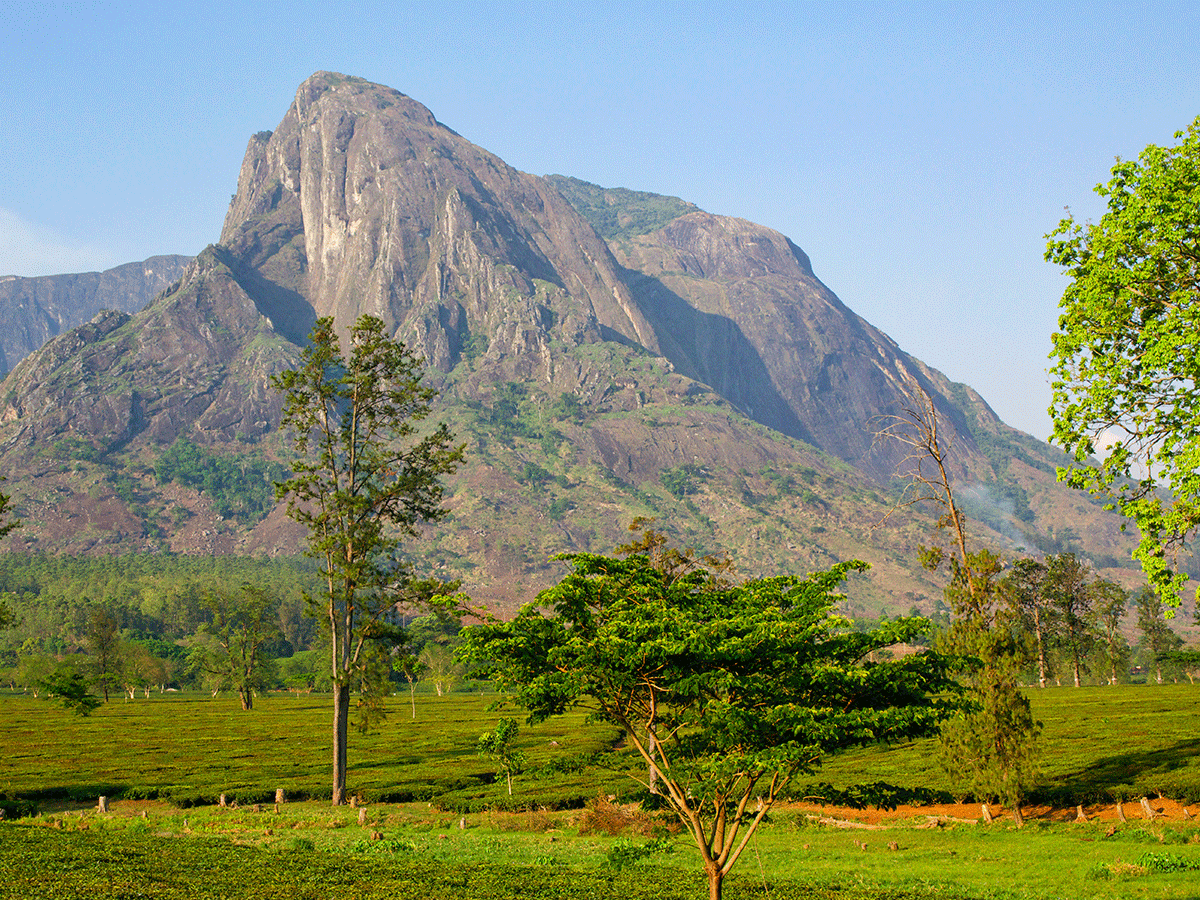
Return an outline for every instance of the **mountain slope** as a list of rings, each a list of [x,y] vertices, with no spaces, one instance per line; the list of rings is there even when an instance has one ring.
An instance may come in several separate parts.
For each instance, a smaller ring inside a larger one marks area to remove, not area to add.
[[[25,356],[41,347],[48,339],[88,321],[104,308],[131,313],[143,307],[157,294],[181,276],[190,258],[182,256],[156,256],[139,263],[130,263],[101,272],[46,276],[29,278],[14,276],[0,277],[0,375],[7,373]]]
[[[955,477],[970,490],[983,538],[1000,547],[1085,545],[1099,558],[1124,553],[1115,518],[1084,502],[1073,506],[1074,532],[1063,531],[1068,489],[1054,483],[1050,449],[1002,425],[980,397],[911,357],[847,308],[815,277],[804,253],[783,235],[742,220],[710,215],[681,200],[522,173],[438,123],[426,108],[394,90],[332,73],[318,73],[304,83],[277,129],[251,138],[219,242],[199,256],[175,286],[133,317],[110,313],[50,342],[10,374],[0,417],[0,458],[28,527],[10,540],[20,546],[99,551],[118,547],[213,552],[290,552],[300,536],[277,509],[233,502],[229,480],[200,475],[236,469],[258,486],[288,454],[275,428],[280,406],[266,378],[289,365],[315,316],[332,315],[343,331],[362,312],[376,315],[425,356],[441,396],[439,411],[468,442],[469,463],[449,485],[452,521],[413,551],[423,566],[463,577],[475,595],[503,607],[526,599],[561,569],[548,556],[562,550],[609,551],[634,515],[653,515],[682,542],[732,553],[747,573],[787,571],[860,555],[877,567],[853,586],[862,608],[930,606],[939,592],[916,564],[916,543],[929,538],[929,518],[911,510],[886,517],[898,450],[872,440],[887,416],[899,413],[914,382],[934,396],[955,459]]]

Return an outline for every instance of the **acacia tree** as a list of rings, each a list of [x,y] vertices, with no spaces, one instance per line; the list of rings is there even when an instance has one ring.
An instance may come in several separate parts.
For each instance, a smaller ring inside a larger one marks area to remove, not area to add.
[[[842,631],[845,621],[831,615],[837,588],[849,573],[867,568],[863,562],[846,562],[806,578],[778,577],[726,585],[699,568],[672,576],[641,552],[621,559],[587,554],[565,556],[573,570],[508,623],[490,622],[465,628],[461,653],[469,661],[487,664],[493,677],[538,721],[580,705],[622,728],[647,767],[647,774],[630,774],[648,789],[655,775],[660,797],[680,819],[702,857],[711,900],[720,899],[722,884],[758,826],[797,773],[811,772],[825,754],[847,747],[932,733],[953,705],[944,660],[931,650],[896,660],[872,661],[872,651],[917,637],[929,624],[917,618],[896,619],[866,634]]]
[[[288,500],[288,514],[309,529],[308,554],[319,560],[325,589],[319,598],[309,597],[327,627],[334,698],[332,804],[337,806],[345,801],[346,757],[351,691],[362,679],[367,645],[388,635],[387,615],[403,597],[410,571],[397,556],[403,540],[417,535],[418,524],[443,518],[441,476],[453,472],[463,455],[444,424],[418,435],[418,424],[428,417],[435,392],[422,384],[421,362],[402,344],[386,335],[382,320],[363,315],[351,329],[349,359],[343,359],[332,318],[319,318],[301,355],[299,367],[272,378],[272,384],[286,395],[281,427],[292,431],[297,454],[291,478],[277,486],[279,496]]]
[[[1097,223],[1078,224],[1069,214],[1048,237],[1046,260],[1064,267],[1071,281],[1063,295],[1057,333],[1053,337],[1053,439],[1073,457],[1070,465],[1059,470],[1059,477],[1073,486],[1104,496],[1140,529],[1140,542],[1134,553],[1150,582],[1169,606],[1178,606],[1186,573],[1176,571],[1175,557],[1200,524],[1200,291],[1200,124],[1198,117],[1171,147],[1148,146],[1134,161],[1117,161],[1109,181],[1094,188],[1107,202],[1107,210]],[[1093,455],[1103,450],[1103,462]]]

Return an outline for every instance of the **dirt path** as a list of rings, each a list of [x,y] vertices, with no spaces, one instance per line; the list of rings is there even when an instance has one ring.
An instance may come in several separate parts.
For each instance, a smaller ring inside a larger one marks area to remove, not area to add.
[[[869,826],[884,826],[918,819],[969,822],[983,822],[982,810],[980,804],[938,804],[919,806],[902,805],[893,810],[861,809],[828,806],[806,803],[793,803],[781,807],[821,818]],[[1157,799],[1148,801],[1155,821],[1170,822],[1194,821],[1200,824],[1200,806],[1186,808],[1173,800]],[[1077,822],[1078,810],[1031,805],[1021,808],[1025,819],[1058,822]],[[1094,822],[1117,822],[1119,818],[1115,804],[1083,806],[1083,811],[1088,820]],[[1130,822],[1145,821],[1145,813],[1139,801],[1121,804],[1126,818]],[[990,811],[995,820],[1009,816],[1008,811],[998,806],[990,806]]]

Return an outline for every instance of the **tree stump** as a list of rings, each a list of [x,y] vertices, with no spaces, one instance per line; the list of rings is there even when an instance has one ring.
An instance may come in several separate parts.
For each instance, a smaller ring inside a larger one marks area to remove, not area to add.
[[[1122,804],[1119,800],[1116,804],[1116,811],[1119,822],[1125,823],[1127,820],[1123,808]]]
[[[1087,823],[1088,819],[1085,813],[1081,804],[1077,806],[1077,815],[1075,821],[1078,823]]]
[[[1192,814],[1189,811],[1186,807],[1182,807],[1182,815],[1185,820],[1189,820],[1193,818]]]
[[[900,847],[896,841],[892,841],[888,843],[888,849],[891,851],[899,851]]]
[[[279,814],[280,810],[280,805],[277,801],[274,805],[274,808],[275,814]]]
[[[1147,797],[1141,797],[1140,804],[1142,808],[1144,817],[1148,821],[1155,819],[1155,814],[1151,808]]]
[[[349,799],[349,806],[352,808],[356,808],[358,805],[358,799],[357,795],[351,795]]]
[[[988,803],[983,803],[981,807],[983,820],[987,824],[993,824],[993,818]]]
[[[103,813],[109,813],[109,808],[108,797],[104,795],[100,795],[98,799],[98,812]]]
[[[358,815],[358,822],[359,826],[365,826],[367,817],[367,812],[365,808],[359,808]]]
[[[222,793],[219,797],[219,808],[227,808],[227,799],[226,794]]]
[[[465,830],[465,816],[461,816],[459,821],[458,826],[460,830]],[[1186,814],[1186,809],[1185,812]]]
[[[252,811],[255,813],[261,813],[261,804],[253,804]]]
[[[141,818],[143,819],[147,819],[148,817],[148,811],[144,809],[143,809],[140,814]]]
[[[377,831],[372,831],[370,837],[370,841],[378,841],[382,840],[383,836],[381,832]]]
[[[286,802],[285,794],[285,790],[281,788],[277,788],[275,792],[275,802],[277,805]]]

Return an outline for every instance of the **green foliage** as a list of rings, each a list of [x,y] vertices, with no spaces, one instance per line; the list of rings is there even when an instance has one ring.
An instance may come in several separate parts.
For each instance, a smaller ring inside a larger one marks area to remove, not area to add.
[[[276,503],[275,483],[286,478],[287,469],[278,463],[265,459],[258,453],[233,454],[208,452],[182,436],[160,455],[154,467],[156,479],[161,483],[175,482],[201,491],[210,498],[215,512],[222,517],[243,519],[252,522],[261,521]]]
[[[642,843],[638,843],[629,838],[619,838],[611,845],[606,856],[605,864],[608,869],[620,870],[659,853],[668,854],[673,852],[674,846],[670,838],[664,836]]]
[[[1200,859],[1187,858],[1165,851],[1148,851],[1137,858],[1134,864],[1150,871],[1163,873],[1168,872],[1189,871],[1200,870]]]
[[[1068,216],[1049,237],[1046,259],[1064,267],[1071,280],[1060,303],[1061,312],[1052,355],[1054,439],[1073,457],[1059,476],[1072,485],[1106,497],[1139,528],[1141,539],[1135,554],[1150,581],[1169,605],[1177,605],[1186,574],[1174,569],[1168,550],[1185,542],[1200,523],[1200,347],[1200,275],[1195,262],[1200,252],[1200,121],[1195,120],[1172,147],[1147,146],[1135,161],[1117,161],[1108,183],[1095,187],[1108,209],[1098,222],[1080,225]],[[1093,457],[1098,451],[1106,454],[1102,462]]]
[[[477,744],[478,752],[499,763],[502,774],[506,777],[508,793],[512,797],[512,784],[513,776],[520,773],[525,766],[526,758],[524,754],[515,748],[513,744],[519,729],[517,722],[513,718],[505,717],[500,719],[495,728],[480,735]]]
[[[88,716],[101,704],[101,700],[92,693],[93,683],[80,672],[77,667],[69,663],[62,663],[39,683],[48,698],[57,700],[63,707],[72,711],[81,716]]]
[[[696,493],[700,487],[698,483],[704,479],[705,474],[700,467],[688,464],[663,470],[660,475],[660,482],[669,493],[681,500],[688,496]]]
[[[211,615],[211,621],[202,626],[190,658],[193,665],[203,671],[219,688],[230,687],[238,694],[243,711],[252,709],[255,694],[269,685],[269,668],[262,653],[263,645],[278,635],[276,599],[262,586],[244,583],[239,596],[223,590],[212,591],[204,599],[203,606]]]
[[[975,706],[944,724],[939,747],[939,762],[963,792],[969,792],[1016,810],[1037,778],[1036,747],[1042,725],[1033,718],[1030,702],[1019,687],[1026,651],[1016,637],[1015,616],[1000,578],[1002,560],[986,550],[968,554],[966,564],[954,566],[954,575],[946,590],[946,599],[957,614],[941,641],[942,648],[963,658],[966,663],[960,675]]]
[[[695,205],[677,198],[621,188],[608,189],[571,177],[553,175],[547,177],[585,219],[607,240],[622,239],[650,233],[668,224],[680,216],[696,211]]]
[[[805,578],[783,577],[732,584],[703,565],[680,565],[681,555],[666,557],[650,531],[650,545],[624,559],[582,554],[565,556],[573,571],[510,622],[475,625],[464,630],[463,656],[489,666],[494,676],[538,722],[580,704],[623,729],[651,772],[640,783],[661,795],[686,827],[700,850],[713,891],[731,868],[760,822],[797,773],[811,771],[823,754],[864,743],[913,737],[932,732],[953,705],[944,695],[951,687],[942,659],[930,652],[874,663],[870,653],[922,632],[924,621],[900,618],[869,634],[843,633],[831,614],[836,588],[850,572],[867,568],[862,562],[843,563]]]
[[[343,359],[332,317],[317,320],[297,367],[272,378],[272,384],[286,396],[281,427],[292,432],[296,453],[292,477],[278,486],[279,497],[288,499],[288,514],[309,531],[309,554],[320,562],[326,590],[315,604],[330,628],[331,672],[334,689],[333,804],[344,802],[348,716],[351,684],[363,676],[370,652],[363,652],[400,635],[387,618],[399,604],[433,599],[430,593],[412,596],[413,582],[398,554],[403,539],[417,536],[419,524],[443,518],[441,476],[453,472],[463,457],[444,424],[421,436],[416,426],[428,416],[436,392],[422,384],[421,362],[401,343],[390,338],[378,318],[362,315],[352,328],[350,357]]]

